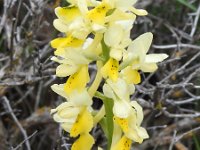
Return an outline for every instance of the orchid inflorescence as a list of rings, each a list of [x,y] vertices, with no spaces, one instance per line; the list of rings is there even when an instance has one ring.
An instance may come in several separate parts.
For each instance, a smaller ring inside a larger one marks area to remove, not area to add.
[[[143,119],[143,112],[142,107],[138,104],[136,100],[130,100],[130,97],[135,91],[134,85],[141,83],[140,71],[147,72],[153,72],[158,68],[156,63],[162,61],[169,56],[165,54],[147,54],[153,38],[153,34],[149,32],[141,35],[132,41],[130,38],[130,33],[137,14],[137,16],[142,16],[147,15],[146,11],[132,7],[136,2],[136,0],[104,0],[100,1],[94,0],[68,0],[69,6],[65,7],[57,7],[54,12],[58,18],[54,20],[53,24],[56,29],[64,35],[51,41],[51,46],[56,49],[52,60],[60,64],[56,69],[56,77],[68,77],[66,83],[62,84],[55,84],[51,86],[52,90],[67,100],[61,104],[57,108],[50,110],[54,120],[59,123],[64,130],[70,134],[70,137],[77,138],[71,147],[72,150],[90,150],[96,141],[90,133],[93,127],[99,123],[107,136],[108,141],[107,148],[113,150],[130,150],[132,142],[142,143],[144,139],[149,137],[145,129],[140,126]],[[92,106],[94,97],[101,99],[104,103],[99,111],[93,109]],[[89,66],[91,63],[95,64],[97,70],[95,79],[92,82],[89,74]],[[104,80],[103,92],[96,91]]]

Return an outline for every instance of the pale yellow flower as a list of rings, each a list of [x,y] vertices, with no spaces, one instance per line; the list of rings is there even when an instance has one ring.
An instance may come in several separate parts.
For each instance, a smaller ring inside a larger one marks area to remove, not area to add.
[[[80,136],[75,142],[72,146],[71,150],[91,150],[92,146],[94,143],[95,142],[93,137],[88,133],[84,133],[80,135]]]
[[[90,38],[87,38],[84,45],[83,46],[83,52],[85,56],[93,61],[93,60],[97,60],[100,55],[102,52],[101,41],[103,37],[103,34],[99,33],[96,33],[94,39]]]
[[[67,94],[64,90],[64,85],[66,84],[53,84],[51,87],[52,90],[59,95],[66,99],[68,99],[68,95]]]
[[[98,1],[94,0],[66,0],[71,4],[73,5],[71,6],[77,6],[82,13],[84,14],[88,12],[88,7],[92,7],[97,5],[100,3]]]
[[[66,93],[65,88],[66,84],[55,84],[51,86],[51,89],[56,93],[66,99],[68,102],[73,103],[75,104],[73,105],[80,106],[90,106],[92,103],[92,99],[88,92],[86,88],[85,88],[80,91],[75,90],[70,93],[71,94]]]
[[[104,94],[108,97],[113,99],[114,100],[114,104],[113,109],[115,123],[118,124],[127,138],[140,143],[145,139],[149,137],[145,129],[141,127],[140,126],[143,119],[143,114],[142,107],[135,101],[130,101],[130,95],[133,94],[134,90],[133,85],[131,85],[127,84],[124,80],[119,78],[116,82],[112,82],[114,81],[108,79],[106,82],[108,84],[104,84],[103,89]],[[121,135],[121,131],[116,131],[115,135],[116,134],[117,134]],[[129,87],[132,86],[131,88]]]
[[[134,21],[136,19],[136,15],[130,12],[125,12],[119,9],[115,9],[110,15],[106,16],[105,20],[107,23],[119,21],[130,20]]]
[[[132,6],[138,1],[136,0],[126,0],[126,2],[123,1],[125,0],[102,0],[107,3],[112,7],[110,8],[113,8],[118,9],[125,12],[126,11],[130,11],[137,15],[142,16],[146,15],[148,14],[146,10],[141,9],[137,9]]]
[[[81,136],[76,140],[72,146],[72,150],[89,150],[91,149],[93,144],[94,144],[94,140],[92,136],[89,133],[91,130],[93,126],[93,118],[91,114],[87,109],[88,108],[83,108],[81,112],[79,114],[76,121],[73,125],[70,131],[70,136],[73,137],[77,137],[79,135]]]
[[[89,81],[90,79],[88,71],[88,66],[86,65],[84,66],[83,66],[74,74],[69,77],[65,85],[64,89],[66,93],[70,95],[71,93],[75,91],[80,92],[84,90],[86,86],[86,85]]]
[[[118,61],[120,61],[122,57],[123,52],[124,52],[126,47],[131,43],[130,35],[130,31],[132,27],[133,23],[134,20],[125,20],[123,21],[117,21],[113,23],[110,24],[104,35],[104,40],[106,45],[110,47],[110,56]]]
[[[58,19],[55,19],[53,23],[54,27],[59,31],[65,33],[70,34],[74,37],[78,38],[79,39],[85,39],[91,31],[91,29],[87,22],[85,21],[84,17],[80,11],[77,7],[67,7],[65,8],[61,7],[57,7],[55,10],[56,16],[57,14]]]
[[[90,111],[89,107],[85,106],[76,106],[76,103],[70,102],[66,102],[59,105],[56,109],[52,109],[51,112],[55,121],[60,123],[62,128],[66,131],[69,132],[71,137],[76,137],[79,135],[81,136],[76,140],[72,146],[72,150],[77,150],[82,148],[83,150],[88,149],[90,149],[94,143],[94,139],[93,138],[89,133],[91,130],[93,126],[93,118]],[[87,142],[87,145],[85,145],[85,142]]]
[[[114,101],[113,111],[114,115],[120,118],[126,118],[130,115],[132,107],[130,104],[130,95],[133,94],[135,89],[133,84],[128,85],[123,79],[119,78],[118,77],[117,81],[113,82],[112,80],[108,79],[106,80],[106,84],[104,84],[103,89],[103,91],[105,95],[106,96],[113,99]]]
[[[118,74],[119,62],[116,60],[112,58],[111,57],[101,69],[101,73],[104,78],[106,79],[108,76],[111,80],[116,81],[118,78]]]
[[[158,68],[156,63],[160,62],[162,61],[168,57],[168,55],[164,54],[147,54],[148,51],[152,42],[153,37],[152,33],[148,32],[141,35],[139,37],[132,41],[127,50],[127,54],[126,52],[123,59],[124,62],[122,63],[126,63],[131,66],[133,67],[131,68],[137,70],[141,70],[144,72],[153,72]]]
[[[83,108],[79,114],[76,121],[73,125],[70,132],[70,136],[72,137],[76,137],[80,134],[85,133],[89,133],[91,130],[93,126],[93,118],[90,112],[85,108]]]
[[[131,105],[133,108],[131,109],[130,116],[127,118],[120,118],[115,116],[114,119],[114,120],[121,128],[125,136],[130,139],[134,141],[135,142],[142,143],[144,139],[145,139],[149,138],[148,134],[145,129],[146,128],[140,127],[140,126],[143,119],[143,112],[141,107],[136,101],[132,101],[131,104]]]
[[[72,47],[77,48],[75,47],[80,47],[84,44],[84,40],[82,40],[72,36],[73,35],[68,35],[67,37],[63,37],[57,38],[51,41],[51,46],[54,48],[58,49],[63,48]]]
[[[106,28],[105,29],[105,25],[104,27],[106,21],[105,18],[107,13],[110,9],[110,7],[107,3],[103,2],[101,2],[101,3],[92,9],[88,11],[87,15],[86,16],[87,18],[90,22],[92,30],[98,32],[104,32]]]
[[[88,93],[86,89],[84,89],[80,92],[75,91],[69,94],[66,94],[65,89],[65,85],[56,85],[56,84],[52,86],[52,89],[57,93],[66,98],[68,102],[65,102],[60,105],[56,108],[51,110],[51,114],[52,114],[55,121],[60,123],[62,128],[66,131],[69,132],[71,137],[76,137],[80,135],[80,136],[75,142],[72,146],[72,150],[76,150],[81,148],[90,149],[94,143],[94,139],[93,138],[89,133],[91,130],[93,126],[93,117],[91,113],[92,109],[91,107],[90,107],[92,103],[92,99]],[[85,142],[87,142],[87,146],[84,146]]]
[[[131,68],[133,67],[129,66],[125,68],[126,69],[121,70],[120,75],[128,84],[139,84],[141,82],[141,78],[140,73],[136,70]]]
[[[74,103],[70,102],[66,102],[64,103],[63,103],[56,108],[51,110],[51,114],[53,115],[53,119],[57,122],[61,124],[62,128],[64,128],[65,131],[70,132],[71,129],[76,120],[77,117],[80,112],[80,108],[75,106]]]
[[[125,136],[124,135],[121,139],[120,138],[118,142],[117,140],[117,143],[111,147],[111,150],[130,150],[132,142],[131,139],[130,139]]]
[[[113,100],[114,104],[112,110],[114,115],[113,119],[114,123],[113,139],[110,150],[130,150],[132,142],[142,143],[144,139],[149,137],[147,132],[141,125],[144,117],[142,107],[135,101],[130,101],[130,95],[134,94],[135,88],[134,84],[141,83],[141,77],[139,71],[148,72],[154,72],[157,68],[157,63],[162,61],[168,57],[166,54],[147,54],[153,38],[152,33],[145,33],[132,41],[130,38],[130,33],[137,14],[141,16],[147,15],[147,11],[133,7],[137,0],[85,0],[67,0],[71,4],[67,7],[57,7],[55,11],[57,18],[53,23],[56,29],[61,32],[64,36],[55,39],[51,41],[51,46],[56,49],[54,52],[55,56],[51,59],[60,64],[56,69],[56,75],[59,77],[65,77],[69,76],[65,84],[55,84],[51,86],[52,90],[67,100],[51,111],[54,120],[60,123],[61,127],[70,134],[70,137],[77,138],[70,149],[75,150],[90,150],[94,143],[94,139],[89,133],[93,127],[105,114],[104,105],[102,111],[93,118],[92,113],[92,98],[100,83],[103,77],[106,83],[103,86],[103,92],[106,97]],[[88,68],[89,64],[94,61],[98,61],[97,66],[97,74],[95,79],[91,86],[87,89],[87,85],[90,80]]]
[[[60,57],[55,57],[55,56],[50,59],[56,62],[60,63],[60,64],[56,69],[56,75],[59,77],[65,77],[73,74],[77,72],[82,66],[87,65],[89,64],[90,60],[86,58],[83,54],[83,51],[78,49],[64,49],[60,52],[57,51],[60,49],[58,49],[54,52]]]
[[[56,75],[59,77],[65,77],[71,75],[75,73],[84,65],[88,65],[91,61],[96,60],[99,56],[102,50],[99,43],[101,40],[102,39],[102,35],[100,34],[96,34],[94,39],[88,38],[86,40],[81,46],[77,47],[75,47],[57,48],[54,53],[57,56],[55,56],[50,59],[60,64],[56,69]]]

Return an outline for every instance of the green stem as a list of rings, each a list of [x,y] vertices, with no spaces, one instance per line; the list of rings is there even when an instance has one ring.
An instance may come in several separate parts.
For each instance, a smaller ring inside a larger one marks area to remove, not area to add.
[[[94,124],[100,123],[100,124],[102,127],[102,128],[106,134],[108,140],[107,149],[110,150],[111,144],[112,144],[113,128],[113,111],[112,111],[114,103],[113,100],[105,96],[101,93],[97,91],[98,88],[102,80],[101,69],[104,63],[105,64],[109,58],[109,56],[110,48],[105,44],[102,33],[100,34],[95,36],[95,41],[92,46],[90,46],[89,50],[94,50],[92,49],[96,47],[93,46],[97,44],[95,43],[100,41],[98,40],[101,40],[102,52],[102,59],[103,57],[104,61],[97,61],[97,73],[95,79],[92,84],[88,90],[88,92],[92,98],[94,96],[102,100],[104,104],[100,110],[96,115],[94,118]],[[101,124],[101,120],[102,121],[106,122],[103,124]]]
[[[110,150],[110,149],[112,142],[113,130],[114,126],[113,123],[114,125],[113,120],[113,111],[112,111],[114,103],[113,100],[105,96],[101,93],[97,91],[95,94],[95,98],[96,97],[102,100],[104,104],[106,115],[105,120],[106,118],[106,127],[105,127],[107,131],[105,132],[107,132],[108,144],[107,149]],[[100,119],[99,117],[98,119]]]

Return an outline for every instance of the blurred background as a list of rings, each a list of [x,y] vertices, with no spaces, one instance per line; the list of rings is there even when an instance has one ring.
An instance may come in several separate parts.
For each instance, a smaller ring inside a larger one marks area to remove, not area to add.
[[[63,99],[54,93],[49,87],[55,83],[64,83],[66,79],[55,78],[55,69],[58,64],[54,63],[50,59],[53,55],[54,50],[50,47],[49,42],[61,34],[52,27],[53,18],[55,20],[54,8],[58,6],[66,6],[66,0],[0,0],[0,150],[45,150],[68,150],[74,139],[69,138],[68,134],[62,131],[58,124],[53,121],[49,113],[51,108],[54,108],[64,101]],[[145,8],[150,14],[144,17],[138,17],[134,25],[131,36],[132,39],[145,32],[153,32],[154,38],[150,53],[167,53],[170,57],[165,61],[159,64],[159,68],[155,73],[149,74],[142,74],[143,82],[135,87],[137,90],[131,98],[138,101],[144,108],[145,117],[143,123],[149,134],[150,138],[144,141],[141,145],[133,144],[133,150],[200,150],[200,20],[200,4],[199,0],[139,0],[135,6],[138,8]],[[97,146],[106,147],[106,140],[99,126],[93,129],[92,133],[96,140],[93,150],[97,149]],[[91,78],[95,75],[95,68],[91,64],[90,71]],[[94,104],[94,108],[98,109],[101,104],[97,99]]]

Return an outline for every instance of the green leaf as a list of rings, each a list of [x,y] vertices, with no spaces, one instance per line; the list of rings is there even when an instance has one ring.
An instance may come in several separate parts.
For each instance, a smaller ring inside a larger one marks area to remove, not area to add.
[[[104,39],[104,37],[101,42],[102,48],[103,54],[102,52],[104,60],[104,65],[108,60],[109,58],[110,48],[105,44]]]
[[[106,117],[105,117],[103,118],[102,118],[100,122],[99,122],[107,138],[109,136],[108,129],[107,131],[107,126]]]
[[[95,97],[99,98],[103,101],[105,109],[106,115],[107,116],[103,119],[102,120],[100,124],[102,125],[102,129],[103,129],[107,137],[108,141],[108,150],[110,150],[111,145],[112,141],[113,131],[114,126],[113,123],[113,111],[112,111],[114,103],[112,99],[108,98],[101,93],[97,91],[95,94]]]
[[[193,138],[195,144],[196,150],[200,150],[200,143],[195,134],[194,133]]]
[[[177,0],[178,2],[186,6],[192,10],[195,11],[197,10],[197,8],[186,0]]]

